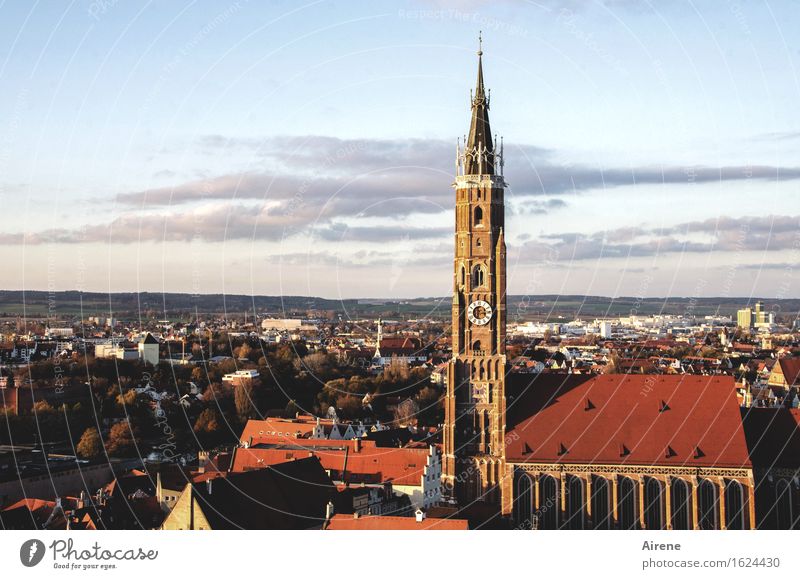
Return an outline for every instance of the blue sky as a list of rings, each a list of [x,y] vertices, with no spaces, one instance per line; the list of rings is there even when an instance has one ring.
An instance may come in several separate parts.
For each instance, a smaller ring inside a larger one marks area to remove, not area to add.
[[[799,9],[793,2],[572,1],[510,2],[220,2],[166,3],[99,0],[71,3],[0,3],[0,194],[5,226],[0,234],[1,285],[5,288],[168,291],[322,295],[328,297],[404,297],[448,294],[452,281],[452,175],[455,138],[466,133],[478,30],[483,29],[486,82],[492,89],[492,128],[504,136],[507,151],[509,272],[511,293],[800,297],[796,268],[800,246]]]

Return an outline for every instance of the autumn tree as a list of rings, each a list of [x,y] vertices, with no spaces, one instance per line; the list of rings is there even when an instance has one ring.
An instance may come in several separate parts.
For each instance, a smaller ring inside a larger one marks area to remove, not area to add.
[[[408,398],[397,405],[394,412],[394,418],[398,427],[403,427],[417,424],[417,417],[419,413],[419,405],[415,400]]]
[[[398,382],[408,380],[410,373],[408,364],[406,360],[393,357],[387,367],[385,367],[383,374],[384,378],[389,381]]]
[[[130,456],[135,454],[136,448],[136,442],[129,422],[126,420],[117,423],[113,425],[110,431],[106,446],[109,456]]]
[[[316,352],[301,358],[295,358],[294,361],[295,368],[299,371],[304,370],[321,381],[325,381],[334,375],[334,371],[336,366],[334,357],[324,352]]]
[[[235,352],[238,359],[249,359],[253,351],[250,345],[245,341],[241,346],[237,348]]]
[[[251,380],[244,380],[235,387],[234,396],[236,412],[240,422],[243,423],[254,416],[253,385]]]
[[[622,373],[620,366],[622,361],[618,355],[615,354],[610,356],[606,365],[604,368],[604,374],[617,374]]]
[[[76,449],[78,455],[83,458],[90,459],[95,458],[102,453],[102,441],[99,433],[96,427],[90,427],[86,429],[81,437]]]
[[[213,408],[206,408],[200,414],[194,424],[194,431],[199,434],[201,433],[206,434],[216,434],[220,429],[220,414]]]

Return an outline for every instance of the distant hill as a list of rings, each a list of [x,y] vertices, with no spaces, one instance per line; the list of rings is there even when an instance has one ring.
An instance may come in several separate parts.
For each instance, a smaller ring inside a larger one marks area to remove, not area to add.
[[[338,300],[306,296],[258,296],[211,294],[196,295],[177,293],[100,293],[69,291],[51,293],[40,291],[0,290],[0,317],[14,317],[25,314],[28,318],[56,317],[77,319],[92,316],[114,316],[120,319],[190,319],[196,315],[223,314],[239,318],[248,315],[292,316],[309,315],[354,318],[389,316],[400,319],[427,317],[449,319],[451,302],[450,296],[407,299],[354,299]],[[543,295],[529,296],[511,295],[508,301],[508,322],[531,320],[589,318],[604,316],[646,315],[655,313],[674,314],[693,313],[700,316],[715,314],[734,316],[737,309],[753,304],[758,298],[727,297],[689,298],[682,297],[654,298],[588,296],[574,295]],[[794,319],[800,310],[800,299],[773,300],[762,298],[766,308],[776,310],[776,315]]]

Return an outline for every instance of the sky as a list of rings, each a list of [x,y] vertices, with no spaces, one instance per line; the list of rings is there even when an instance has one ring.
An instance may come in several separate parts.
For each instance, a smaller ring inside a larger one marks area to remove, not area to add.
[[[800,73],[800,11],[793,1],[472,1],[164,2],[117,1],[30,2],[19,0],[0,3],[0,289],[311,295],[332,298],[402,298],[448,295],[452,285],[455,140],[468,131],[470,90],[475,86],[478,32],[482,30],[485,85],[491,89],[491,126],[504,140],[509,293],[571,295],[800,298]]]

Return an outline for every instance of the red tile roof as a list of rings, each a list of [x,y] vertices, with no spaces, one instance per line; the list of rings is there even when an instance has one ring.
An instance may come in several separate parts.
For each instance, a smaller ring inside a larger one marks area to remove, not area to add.
[[[781,370],[788,386],[792,386],[796,384],[800,375],[800,357],[786,357],[778,360]]]
[[[281,436],[285,438],[308,437],[313,433],[315,426],[315,421],[299,420],[294,420],[275,418],[268,418],[263,420],[248,420],[243,430],[240,440],[247,441],[252,437],[254,443],[271,436]]]
[[[372,441],[358,441],[361,450],[356,450],[356,441],[337,441],[314,439],[299,439],[290,441],[277,439],[276,444],[236,449],[231,471],[238,472],[261,468],[289,460],[297,460],[311,456],[316,456],[334,480],[345,480],[352,483],[381,483],[390,482],[396,485],[420,486],[428,458],[428,448],[401,448],[379,447]]]
[[[678,465],[732,467],[749,467],[750,463],[733,378],[726,376],[649,376],[639,375],[563,376],[538,375],[508,406],[507,459],[513,462],[587,463],[645,465]]]
[[[413,517],[387,516],[362,516],[355,518],[350,515],[334,515],[327,525],[326,530],[469,530],[468,521],[464,519],[432,518],[426,518],[419,522]]]

